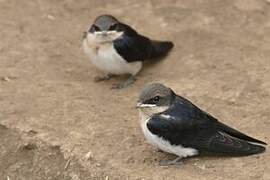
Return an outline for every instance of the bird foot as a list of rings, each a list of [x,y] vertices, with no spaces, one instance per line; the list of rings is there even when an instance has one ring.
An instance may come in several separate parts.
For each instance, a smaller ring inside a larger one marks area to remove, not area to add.
[[[159,163],[160,166],[164,166],[177,165],[182,165],[183,164],[182,157],[177,157],[176,159],[172,160],[161,160]]]
[[[105,74],[107,75],[99,76],[95,76],[94,78],[94,82],[98,82],[103,81],[110,80],[112,76],[111,74]]]
[[[134,83],[136,79],[135,78],[132,74],[127,80],[114,85],[112,88],[113,89],[121,89],[125,88]]]

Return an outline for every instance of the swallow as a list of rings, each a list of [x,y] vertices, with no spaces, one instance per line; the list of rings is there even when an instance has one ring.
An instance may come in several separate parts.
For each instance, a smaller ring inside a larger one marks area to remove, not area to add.
[[[188,100],[174,93],[173,90],[159,83],[154,83],[145,86],[141,92],[137,104],[140,116],[140,124],[144,135],[148,142],[163,151],[177,155],[177,158],[171,161],[161,161],[159,165],[169,165],[182,164],[181,159],[186,157],[198,155],[202,153],[219,154],[237,156],[251,155],[264,152],[266,143],[251,137],[221,122],[217,119],[201,109]]]
[[[131,27],[119,21],[114,17],[110,15],[102,15],[97,17],[87,32],[84,32],[82,46],[85,53],[90,59],[90,60],[94,66],[106,74],[103,76],[96,76],[94,80],[97,82],[101,81],[108,80],[114,75],[128,74],[129,76],[127,80],[116,85],[114,88],[118,88],[118,89],[127,87],[135,81],[135,77],[141,69],[144,61],[151,59],[158,58],[166,55],[173,47],[173,43],[168,41],[162,41],[152,40],[138,33]]]

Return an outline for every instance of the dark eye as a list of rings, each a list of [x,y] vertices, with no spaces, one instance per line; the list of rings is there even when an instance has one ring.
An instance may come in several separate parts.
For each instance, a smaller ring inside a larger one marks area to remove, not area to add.
[[[118,29],[117,28],[117,24],[114,24],[110,26],[109,29],[110,31]]]
[[[94,26],[95,31],[101,31],[101,30],[98,26],[94,25],[93,28]]]
[[[100,31],[100,28],[98,26],[94,25],[92,25],[89,31],[91,32]]]
[[[153,102],[157,103],[158,101],[159,103],[160,97],[161,96],[156,96],[153,98]]]

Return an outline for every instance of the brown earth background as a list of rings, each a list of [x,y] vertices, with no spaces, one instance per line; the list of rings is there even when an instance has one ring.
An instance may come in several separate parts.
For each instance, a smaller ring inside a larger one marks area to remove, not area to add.
[[[145,83],[158,81],[171,87],[179,94],[189,99],[222,121],[250,135],[270,143],[270,3],[266,0],[134,0],[127,1],[105,0],[0,0],[0,153],[0,179],[15,180],[87,180],[98,179],[109,180],[113,179],[150,180],[189,180],[193,179],[214,180],[228,179],[251,180],[270,180],[270,155],[269,150],[262,154],[246,157],[198,157],[187,159],[182,166],[161,167],[157,164],[161,160],[175,157],[158,151],[147,144],[141,132],[138,121],[138,115],[134,107],[139,91]],[[155,39],[173,40],[175,48],[164,60],[154,65],[148,65],[138,76],[134,86],[121,90],[110,90],[111,85],[122,78],[117,78],[107,82],[94,83],[92,78],[100,72],[93,67],[82,51],[81,44],[82,34],[89,26],[96,16],[104,13],[111,14],[132,26],[140,32]]]

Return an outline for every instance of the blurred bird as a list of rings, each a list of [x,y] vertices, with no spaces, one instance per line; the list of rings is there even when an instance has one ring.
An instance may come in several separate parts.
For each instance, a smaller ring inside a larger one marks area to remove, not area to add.
[[[181,159],[190,156],[194,156],[204,152],[217,154],[240,155],[249,155],[265,152],[265,147],[254,143],[267,145],[266,143],[244,134],[220,122],[214,117],[200,109],[196,106],[186,99],[174,93],[170,88],[158,83],[154,83],[145,86],[140,94],[137,106],[139,108],[141,128],[146,138],[151,144],[164,151],[178,156],[177,158],[171,161],[161,161],[161,165],[181,164]]]
[[[164,56],[172,49],[174,43],[167,41],[161,41],[151,40],[148,38],[137,33],[134,29],[127,25],[119,21],[114,17],[110,15],[102,15],[97,17],[92,25],[88,31],[84,33],[83,38],[83,47],[84,51],[91,61],[97,68],[106,73],[104,76],[96,76],[95,79],[96,82],[110,79],[114,75],[128,74],[130,76],[127,80],[116,85],[114,88],[124,88],[131,84],[135,81],[135,77],[137,73],[141,70],[143,61],[150,59],[157,58]]]

